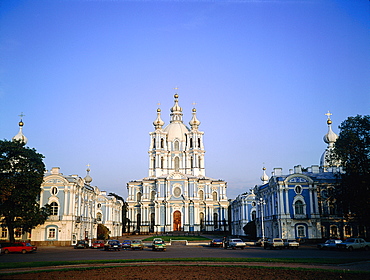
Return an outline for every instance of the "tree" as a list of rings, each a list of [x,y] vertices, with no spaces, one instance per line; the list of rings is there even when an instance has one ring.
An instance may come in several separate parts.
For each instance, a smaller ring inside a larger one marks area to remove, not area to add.
[[[50,213],[50,205],[41,208],[37,201],[39,195],[41,190],[41,185],[43,180],[45,168],[43,161],[44,156],[38,153],[33,149],[25,147],[25,143],[18,141],[14,141],[0,140],[0,226],[9,228],[8,229],[10,243],[15,241],[14,234],[14,229],[21,229],[22,233],[29,232],[36,226],[45,222]]]
[[[109,239],[109,235],[110,233],[109,229],[105,226],[101,224],[98,224],[97,231],[97,239],[101,240],[105,240]]]
[[[117,200],[121,200],[123,202],[122,211],[122,225],[123,223],[122,230],[122,234],[126,232],[126,227],[129,222],[127,216],[127,211],[128,205],[122,197],[114,193],[109,193],[108,196],[114,196]]]
[[[340,174],[340,184],[337,189],[336,196],[338,204],[342,210],[344,215],[348,217],[355,217],[362,226],[370,227],[370,138],[370,115],[364,116],[358,115],[355,117],[350,117],[339,126],[340,133],[335,143],[331,160],[338,161],[346,173]]]

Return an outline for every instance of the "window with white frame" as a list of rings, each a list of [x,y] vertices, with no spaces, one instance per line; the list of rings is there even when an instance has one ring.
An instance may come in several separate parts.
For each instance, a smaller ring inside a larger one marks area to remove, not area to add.
[[[306,236],[305,233],[305,227],[303,225],[299,225],[297,228],[297,236],[300,238],[304,238]]]
[[[300,214],[304,214],[304,205],[302,201],[301,200],[297,200],[294,205],[295,209],[295,214],[302,215]]]
[[[51,215],[58,215],[58,208],[59,208],[57,203],[55,202],[53,202],[50,204],[51,208]]]
[[[56,228],[48,228],[48,239],[55,239],[56,237]]]
[[[7,238],[7,228],[2,228],[1,235],[2,238]]]

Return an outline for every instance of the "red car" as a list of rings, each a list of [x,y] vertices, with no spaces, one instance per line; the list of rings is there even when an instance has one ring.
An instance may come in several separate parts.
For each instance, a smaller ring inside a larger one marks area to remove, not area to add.
[[[96,248],[94,249],[100,248],[104,248],[104,244],[105,244],[103,240],[96,240],[98,241],[94,241],[92,244],[91,248]]]
[[[37,251],[37,247],[25,242],[17,242],[15,243],[4,243],[0,244],[1,248],[1,252],[5,254],[11,253],[13,252],[17,252],[25,254],[26,253],[31,253]]]

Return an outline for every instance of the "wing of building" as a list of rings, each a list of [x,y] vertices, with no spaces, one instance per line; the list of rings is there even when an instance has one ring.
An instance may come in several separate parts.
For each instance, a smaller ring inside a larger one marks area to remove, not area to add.
[[[228,201],[226,193],[227,182],[210,178],[205,175],[205,166],[204,162],[205,152],[203,138],[204,133],[198,130],[200,123],[196,115],[196,109],[192,109],[192,117],[189,123],[190,128],[183,123],[183,113],[178,101],[179,95],[174,94],[174,104],[170,111],[170,123],[163,128],[164,122],[161,118],[161,110],[157,109],[157,117],[153,123],[155,130],[150,133],[149,162],[149,172],[148,177],[127,183],[128,195],[127,199],[128,209],[128,217],[130,221],[128,232],[144,232],[201,231],[226,231],[228,220],[227,210],[228,206]]]

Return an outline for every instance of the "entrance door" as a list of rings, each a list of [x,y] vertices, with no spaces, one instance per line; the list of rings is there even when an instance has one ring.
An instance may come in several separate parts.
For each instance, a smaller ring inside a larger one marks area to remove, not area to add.
[[[174,226],[173,230],[176,231],[181,231],[181,212],[179,211],[175,211],[173,215],[173,226]]]

